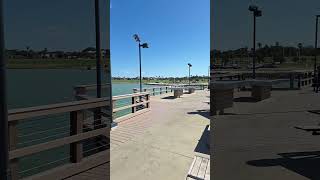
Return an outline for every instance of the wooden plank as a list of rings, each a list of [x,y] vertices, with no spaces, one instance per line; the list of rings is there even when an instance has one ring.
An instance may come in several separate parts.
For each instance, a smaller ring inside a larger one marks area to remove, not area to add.
[[[51,180],[64,179],[70,177],[74,175],[88,170],[105,164],[105,163],[110,162],[110,150],[106,150],[106,151],[101,152],[91,156],[85,158],[79,163],[75,163],[69,164],[52,169],[36,175],[27,178],[21,179],[24,180]]]
[[[117,100],[129,98],[134,97],[144,96],[151,93],[147,92],[142,92],[140,93],[126,94],[125,95],[113,96],[112,98],[113,100]]]
[[[196,160],[193,166],[193,168],[190,174],[190,175],[195,176],[199,175],[198,174],[201,163],[201,158],[200,157],[196,157]]]
[[[201,163],[197,177],[204,179],[206,171],[208,164],[209,160],[208,162],[208,159],[204,158],[201,158]]]
[[[74,101],[65,103],[60,103],[48,105],[31,107],[27,108],[15,109],[9,111],[8,120],[10,122],[19,120],[20,121],[24,121],[28,119],[29,118],[43,116],[47,115],[63,113],[81,110],[89,109],[106,106],[108,101],[111,99],[109,98],[96,98],[94,99],[78,101]]]
[[[94,137],[101,135],[109,136],[110,128],[106,127],[107,128],[103,128],[83,133],[63,138],[43,143],[31,146],[18,149],[9,152],[9,159],[13,159],[26,156],[29,155],[43,151],[51,149],[76,142]]]
[[[76,111],[70,113],[70,124],[71,122],[70,128],[71,136],[79,134],[81,134],[83,129],[83,122],[85,118],[85,112],[83,111]],[[70,144],[70,148],[71,162],[76,163],[80,162],[83,157],[83,147],[82,143],[78,141],[79,142],[72,143]]]
[[[191,174],[193,167],[197,158],[196,156],[195,156],[192,163],[188,172],[188,175]]]
[[[146,104],[151,102],[149,101],[145,101],[138,103],[125,106],[119,108],[113,109],[113,112],[116,112],[127,109],[141,105]]]
[[[211,164],[210,160],[210,158],[208,164],[205,175],[204,180],[210,180],[210,162]]]

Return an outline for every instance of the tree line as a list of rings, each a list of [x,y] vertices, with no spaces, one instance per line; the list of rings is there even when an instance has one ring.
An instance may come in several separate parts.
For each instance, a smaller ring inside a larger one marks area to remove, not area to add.
[[[300,60],[301,61],[306,60],[305,57],[308,56],[314,56],[317,52],[313,46],[305,46],[301,43],[299,43],[295,46],[284,46],[279,44],[281,43],[277,42],[273,45],[262,45],[262,43],[257,43],[256,55],[257,61],[258,62],[264,62],[266,57],[271,58],[272,62],[277,62],[282,63],[286,61],[286,59],[291,58],[292,61],[296,62]],[[216,60],[220,60],[225,63],[229,63],[232,59],[239,58],[244,59],[249,58],[253,56],[253,50],[248,48],[249,47],[242,47],[244,48],[240,48],[233,50],[229,50],[223,51],[215,49],[211,51],[210,56],[214,61]]]
[[[28,46],[27,45],[25,49],[5,49],[6,55],[9,59],[95,59],[96,57],[96,48],[92,47],[88,47],[82,50],[76,51],[49,51],[46,47],[42,50],[34,50]],[[102,57],[107,57],[111,54],[109,49],[104,49],[102,50],[101,51]]]

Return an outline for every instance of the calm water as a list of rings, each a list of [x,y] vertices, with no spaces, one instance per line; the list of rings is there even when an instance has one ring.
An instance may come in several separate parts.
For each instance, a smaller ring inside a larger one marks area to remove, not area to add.
[[[73,86],[78,85],[95,84],[95,71],[81,70],[8,70],[7,78],[8,80],[8,103],[9,109],[40,105],[63,102],[73,100]],[[112,89],[113,95],[116,95],[132,93],[132,88],[138,88],[140,84],[132,83],[114,83]],[[103,78],[103,82],[107,82],[105,78]]]

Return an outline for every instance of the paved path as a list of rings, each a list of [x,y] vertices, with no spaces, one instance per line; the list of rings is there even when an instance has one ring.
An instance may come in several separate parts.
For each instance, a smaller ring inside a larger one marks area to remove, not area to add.
[[[111,136],[112,140],[111,144],[111,179],[128,180],[136,179],[143,180],[172,180],[185,179],[194,157],[196,148],[204,130],[209,123],[208,114],[209,107],[208,103],[209,99],[209,91],[198,91],[194,94],[190,95],[186,94],[181,99],[172,99],[166,95],[159,97],[152,97],[151,107],[151,111],[119,124],[119,127],[112,131]]]
[[[208,158],[209,154],[208,150],[203,148],[203,144],[209,141],[205,135],[209,133],[203,133],[209,124],[209,119],[208,115],[209,107],[208,103],[209,99],[209,91],[198,91],[194,94],[186,94],[178,99],[173,99],[169,97],[173,93],[160,96],[152,97],[151,102],[151,111],[119,123],[118,127],[111,131],[111,164],[107,163],[74,176],[67,180],[80,180],[89,179],[98,180],[103,179],[110,174],[108,170],[110,166],[111,171],[110,179],[121,180],[130,180],[134,179],[141,180],[172,180],[185,179],[194,157],[196,155],[202,156]]]
[[[316,125],[320,123],[320,115],[312,114],[307,110],[320,109],[320,94],[314,94],[311,89],[305,89],[300,91],[272,91],[272,98],[259,102],[251,102],[250,98],[244,98],[250,96],[250,92],[240,92],[235,94],[237,102],[235,103],[234,107],[227,110],[225,115],[213,117],[211,126],[213,130],[211,134],[213,136],[211,144],[214,144],[213,153],[212,166],[213,178],[219,180],[229,179],[258,180],[268,180],[272,179],[277,180],[291,180],[320,179],[320,136],[313,136],[309,133],[292,128],[295,126]]]

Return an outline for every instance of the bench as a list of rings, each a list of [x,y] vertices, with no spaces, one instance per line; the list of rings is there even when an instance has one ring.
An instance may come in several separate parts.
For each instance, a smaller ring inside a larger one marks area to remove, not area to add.
[[[251,86],[252,87],[251,92],[251,96],[254,100],[259,101],[270,98],[271,96],[272,85],[280,83],[281,83],[288,80],[245,80],[241,81],[215,81],[211,82],[210,86],[211,96],[211,115],[215,115],[218,111],[220,111],[219,115],[224,113],[224,109],[227,108],[233,107],[233,103],[234,91],[235,88],[239,88],[247,86]]]
[[[180,98],[183,94],[183,88],[173,88],[174,94],[174,98]]]
[[[312,132],[312,135],[320,135],[320,126],[295,126],[294,128],[305,131],[310,132]]]
[[[209,157],[195,156],[192,163],[187,175],[186,180],[210,180],[210,159]]]
[[[195,88],[191,87],[188,88],[188,93],[191,94],[195,92]]]

